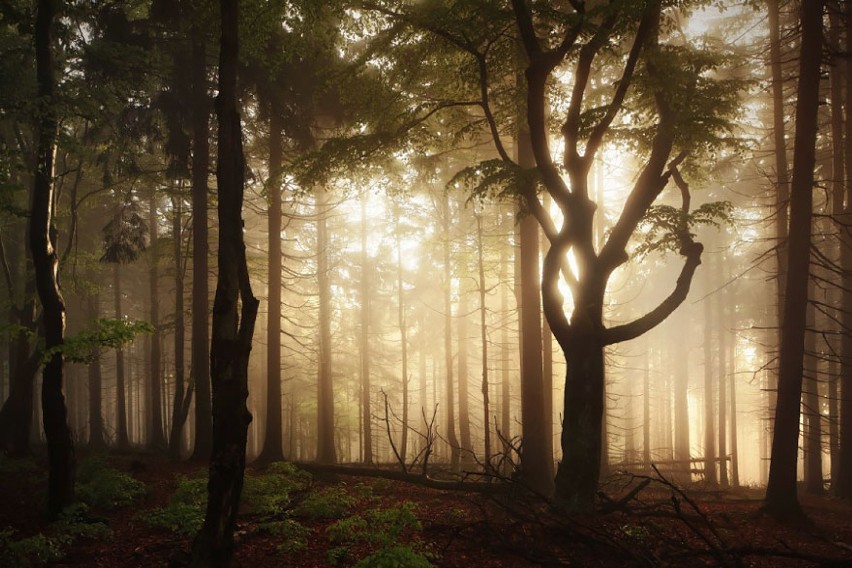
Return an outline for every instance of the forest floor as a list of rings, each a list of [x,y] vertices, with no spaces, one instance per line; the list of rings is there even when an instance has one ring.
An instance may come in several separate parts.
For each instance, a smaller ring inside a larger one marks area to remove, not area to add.
[[[346,566],[415,568],[428,565],[452,567],[611,566],[852,566],[852,506],[826,497],[802,495],[807,521],[782,524],[758,512],[762,491],[751,489],[705,491],[697,486],[681,490],[665,480],[620,476],[605,484],[600,513],[593,516],[566,516],[555,513],[545,503],[515,490],[485,491],[442,490],[396,480],[334,474],[312,475],[288,465],[276,464],[264,469],[249,466],[245,492],[245,506],[240,517],[234,565],[255,568],[278,566],[316,567]],[[37,565],[119,567],[181,566],[186,562],[192,535],[202,521],[206,474],[202,464],[187,462],[174,463],[161,456],[136,453],[82,458],[78,478],[78,496],[89,504],[78,507],[59,522],[47,523],[43,518],[46,472],[40,460],[0,460],[0,567]],[[629,499],[623,499],[641,483],[646,485]]]

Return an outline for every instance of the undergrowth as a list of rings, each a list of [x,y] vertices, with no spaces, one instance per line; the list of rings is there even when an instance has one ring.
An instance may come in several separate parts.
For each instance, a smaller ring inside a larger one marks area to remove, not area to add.
[[[376,549],[355,564],[356,568],[428,568],[432,565],[421,541],[413,537],[410,545],[400,543],[405,534],[410,536],[421,531],[422,526],[414,513],[415,505],[410,502],[406,502],[398,507],[385,509],[375,508],[339,520],[327,528],[327,535],[331,543],[335,545],[328,552],[327,559],[334,567],[350,561],[350,548],[354,545],[368,545]]]

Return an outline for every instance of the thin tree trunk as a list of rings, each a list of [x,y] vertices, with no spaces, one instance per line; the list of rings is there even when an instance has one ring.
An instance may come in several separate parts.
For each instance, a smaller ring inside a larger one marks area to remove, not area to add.
[[[501,283],[500,302],[500,312],[503,322],[501,328],[501,395],[500,399],[501,403],[500,433],[504,441],[502,450],[505,456],[510,456],[510,448],[508,442],[511,438],[511,422],[510,417],[511,403],[510,366],[511,356],[509,337],[509,322],[510,316],[509,312],[508,275],[508,267],[509,261],[507,244],[503,243],[500,248],[500,261],[499,278]]]
[[[674,365],[673,382],[675,451],[674,460],[684,463],[679,467],[678,476],[681,481],[687,483],[691,480],[690,444],[688,396],[689,384],[689,318],[687,312],[683,311],[676,316],[677,320],[670,327],[670,332],[675,335],[671,344],[674,348]]]
[[[270,104],[270,125],[268,162],[269,180],[267,186],[269,205],[268,228],[269,247],[268,268],[268,309],[266,367],[267,375],[267,385],[264,446],[258,459],[262,462],[271,462],[283,460],[281,357],[281,309],[282,287],[281,279],[282,267],[282,199],[281,190],[283,131],[283,122],[278,105]]]
[[[716,312],[719,314],[718,329],[719,338],[718,342],[719,366],[717,381],[718,385],[718,420],[717,424],[718,444],[718,450],[720,459],[719,482],[722,487],[727,487],[729,483],[727,465],[727,378],[728,371],[727,358],[727,347],[728,343],[725,299],[720,291],[716,294],[717,302]]]
[[[116,447],[126,450],[129,446],[127,411],[127,388],[125,378],[125,353],[123,348],[119,347],[116,351],[116,368],[115,372],[116,388]],[[113,263],[113,286],[115,319],[123,319],[120,263]]]
[[[29,234],[38,295],[43,311],[45,350],[62,349],[65,332],[65,305],[58,280],[59,264],[56,245],[57,236],[54,213],[55,194],[54,179],[54,164],[58,127],[57,112],[54,99],[54,78],[52,48],[52,26],[57,7],[54,0],[38,0],[35,29],[36,72],[39,100],[43,102],[38,129],[38,146]],[[61,352],[54,352],[43,365],[41,402],[43,423],[48,449],[49,471],[47,509],[51,516],[57,516],[74,498],[74,481],[75,459],[72,435],[67,420],[67,410],[63,393],[63,358]]]
[[[711,297],[705,297],[704,302],[704,431],[705,482],[709,485],[717,484],[716,465],[715,425],[714,382],[713,338],[714,324],[714,312]],[[708,270],[705,277],[708,291],[712,288],[710,279],[713,270]]]
[[[470,421],[468,348],[469,344],[468,317],[470,310],[469,295],[470,297],[469,278],[465,277],[460,279],[459,288],[459,312],[457,316],[458,324],[458,393],[459,429],[462,453],[461,458],[463,464],[468,465],[473,462],[473,452]]]
[[[217,179],[219,240],[217,288],[214,301],[211,352],[211,372],[213,423],[213,442],[209,468],[208,497],[204,523],[193,545],[193,566],[229,566],[235,545],[233,537],[243,484],[248,427],[252,417],[246,405],[248,394],[248,368],[253,334],[259,303],[252,292],[246,259],[242,214],[245,168],[240,119],[236,89],[239,46],[238,41],[238,0],[221,0],[221,31],[219,78],[219,93],[216,99],[216,112],[218,119],[218,158]]]
[[[210,112],[207,85],[206,50],[204,32],[200,25],[196,25],[192,31],[191,77],[192,89],[192,134],[193,142],[192,165],[192,264],[193,270],[192,301],[191,369],[195,384],[195,443],[192,457],[196,460],[205,460],[209,458],[212,445],[212,417],[210,383],[208,253],[208,218],[209,116]]]
[[[836,496],[847,499],[852,498],[852,444],[842,442],[852,440],[852,335],[848,332],[852,327],[852,288],[848,284],[852,275],[852,232],[849,225],[852,220],[852,78],[852,57],[846,57],[844,66],[847,79],[844,97],[844,105],[846,110],[844,156],[846,174],[844,182],[845,196],[845,204],[840,222],[840,250],[842,273],[846,284],[841,291],[841,325],[846,332],[841,335],[840,379],[840,412],[839,436],[840,442],[836,482],[831,483]],[[846,41],[845,46],[847,53],[852,49],[852,5],[845,3]]]
[[[737,411],[737,394],[736,383],[737,379],[736,364],[736,347],[732,341],[731,348],[731,359],[733,367],[730,378],[730,444],[731,466],[731,485],[736,488],[740,486],[739,471],[738,438]]]
[[[459,443],[456,435],[453,372],[452,327],[452,274],[450,232],[451,212],[448,196],[445,192],[442,214],[444,275],[443,287],[444,297],[444,339],[446,386],[445,396],[446,400],[447,432],[447,440],[450,446],[451,464],[452,471],[456,472],[459,468]]]
[[[174,346],[175,390],[173,400],[171,426],[169,438],[169,456],[175,460],[180,459],[183,431],[188,414],[193,387],[186,388],[185,379],[185,325],[184,302],[184,268],[183,253],[182,198],[178,197],[173,199],[173,209],[174,213],[172,231],[173,237],[175,272],[175,300],[174,319],[175,323]]]
[[[793,178],[791,188],[790,213],[790,232],[787,250],[788,266],[784,297],[784,310],[780,349],[778,395],[769,479],[766,496],[765,509],[776,516],[799,515],[801,511],[797,496],[797,461],[806,317],[814,175],[821,60],[823,0],[812,0],[801,5],[802,42],[800,60]]]
[[[336,463],[334,404],[333,384],[331,362],[331,295],[329,274],[327,222],[327,204],[325,188],[317,188],[316,193],[317,239],[317,271],[319,302],[319,333],[317,403],[317,462],[325,464]]]
[[[395,222],[397,265],[397,288],[398,324],[400,332],[401,350],[401,372],[402,394],[402,425],[400,447],[400,455],[404,463],[407,455],[409,407],[408,343],[407,334],[407,325],[405,309],[404,287],[399,218],[400,217],[399,204],[395,203]]]
[[[650,381],[651,359],[649,347],[646,346],[645,365],[645,370],[643,376],[643,460],[644,470],[646,473],[650,472],[651,466],[651,441],[650,430],[651,426],[650,407]]]
[[[149,276],[150,304],[150,322],[155,329],[150,338],[150,371],[149,375],[150,387],[150,402],[147,443],[150,448],[160,451],[166,447],[164,432],[162,404],[161,347],[161,336],[159,320],[159,256],[157,248],[158,232],[158,218],[156,194],[152,192],[150,203],[150,244],[151,264]]]
[[[818,375],[818,362],[816,354],[816,336],[814,332],[806,331],[805,336],[803,382],[804,441],[804,473],[805,491],[816,494],[822,493],[824,488],[823,484],[820,412],[820,407]],[[809,329],[815,329],[816,319],[816,310],[813,303],[809,301],[807,312],[807,325]],[[814,298],[814,284],[811,278],[808,288],[808,298]]]
[[[105,442],[102,404],[102,371],[100,359],[100,352],[96,352],[95,360],[88,365],[89,426],[89,449],[99,450],[105,448]],[[99,318],[100,294],[96,292],[88,297],[88,317],[89,321],[95,321]]]
[[[491,430],[488,365],[488,339],[486,321],[486,287],[484,262],[482,216],[478,213],[476,217],[477,225],[477,254],[480,323],[481,348],[482,352],[481,365],[481,390],[483,397],[483,422],[484,444],[484,463],[488,465],[492,456],[491,439]]]
[[[520,220],[520,261],[521,283],[520,321],[522,353],[521,362],[521,393],[523,449],[522,458],[522,469],[526,480],[534,490],[549,496],[554,488],[552,443],[547,438],[547,424],[542,365],[541,282],[539,255],[539,225],[533,216],[527,215]],[[523,131],[518,134],[518,162],[521,167],[535,166],[528,132]],[[600,452],[594,454],[599,461]],[[563,455],[563,462],[570,457]],[[600,438],[600,431],[594,437]]]
[[[367,249],[367,203],[369,196],[365,190],[361,197],[361,336],[361,404],[363,447],[363,462],[369,464],[373,464],[373,456],[371,407],[370,346],[369,334],[370,330],[371,308],[370,260]]]

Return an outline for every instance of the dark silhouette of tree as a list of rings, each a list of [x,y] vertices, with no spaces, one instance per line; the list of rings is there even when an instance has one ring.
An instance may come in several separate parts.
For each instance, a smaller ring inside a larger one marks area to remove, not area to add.
[[[218,91],[215,107],[218,121],[217,184],[219,238],[217,283],[212,317],[211,376],[213,415],[213,433],[209,472],[207,504],[204,523],[193,544],[192,566],[229,566],[234,550],[234,533],[244,479],[245,457],[248,428],[252,417],[246,405],[248,394],[248,365],[259,302],[253,295],[247,266],[242,217],[245,171],[241,121],[236,90],[239,49],[239,0],[221,0],[221,30]]]
[[[797,466],[800,408],[801,402],[809,271],[815,156],[820,85],[823,5],[823,0],[802,3],[800,12],[802,39],[799,67],[799,82],[796,109],[796,127],[793,170],[790,198],[790,229],[787,247],[787,267],[782,320],[777,401],[769,478],[764,509],[775,516],[797,516],[801,514],[797,493]]]
[[[55,516],[74,499],[75,452],[71,432],[67,420],[67,410],[63,393],[63,356],[61,350],[65,335],[65,304],[58,279],[59,269],[54,204],[54,164],[58,127],[57,107],[54,98],[54,75],[52,49],[52,30],[57,9],[55,0],[38,0],[35,29],[36,72],[40,104],[37,128],[37,160],[34,181],[29,237],[37,290],[42,309],[46,352],[42,378],[42,418],[48,449],[49,471],[47,508],[50,515]]]

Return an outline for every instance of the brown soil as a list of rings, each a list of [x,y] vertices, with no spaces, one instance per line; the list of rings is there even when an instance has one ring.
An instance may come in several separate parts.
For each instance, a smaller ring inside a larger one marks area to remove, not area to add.
[[[411,500],[423,531],[405,538],[419,540],[418,547],[428,551],[435,565],[448,567],[615,566],[852,566],[852,508],[849,504],[824,497],[802,495],[807,521],[786,524],[759,513],[761,491],[747,490],[703,492],[695,488],[682,496],[655,482],[620,510],[593,516],[565,516],[528,497],[503,493],[491,495],[434,489],[404,482],[364,477],[337,476],[315,480],[314,489],[335,484],[352,491],[359,484],[369,485],[376,500],[369,506],[388,507]],[[141,454],[115,454],[111,458],[115,466],[149,485],[149,496],[135,507],[92,512],[94,516],[105,519],[112,531],[112,538],[100,541],[80,539],[57,566],[138,567],[165,566],[186,554],[191,541],[146,525],[139,514],[166,504],[175,488],[177,475],[193,475],[204,469],[202,463],[173,463],[160,456]],[[325,531],[332,521],[301,521],[310,531],[306,548],[296,553],[279,552],[280,537],[256,532],[250,514],[241,520],[235,565],[256,568],[279,566],[330,567],[327,552],[332,546]],[[46,475],[0,473],[0,529],[12,527],[20,537],[35,534],[46,526],[42,514]],[[370,551],[355,547],[345,567]]]

